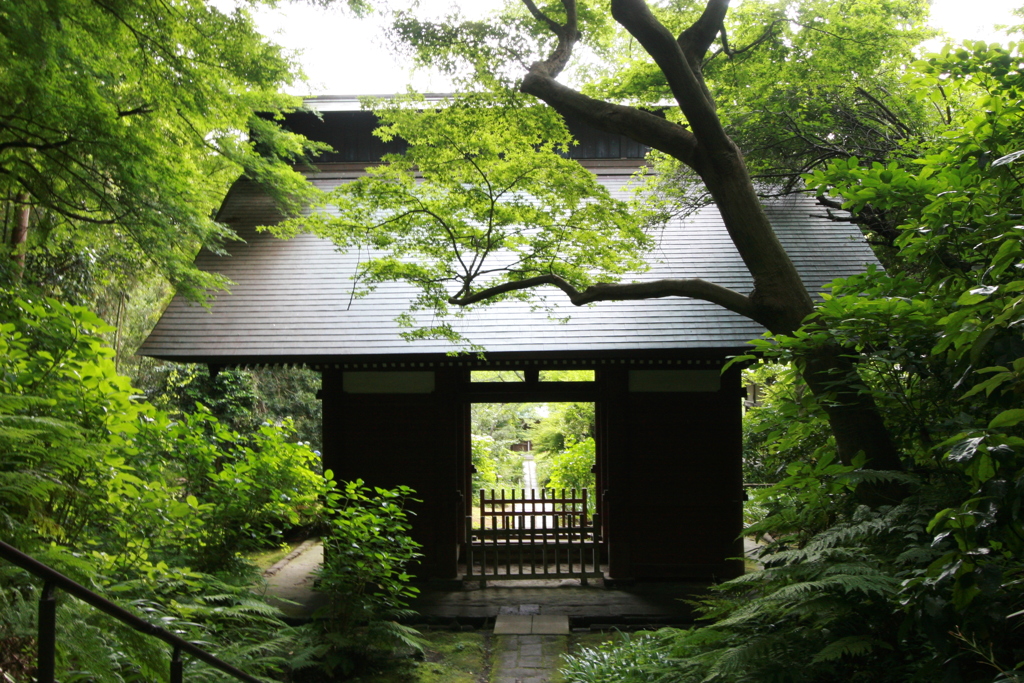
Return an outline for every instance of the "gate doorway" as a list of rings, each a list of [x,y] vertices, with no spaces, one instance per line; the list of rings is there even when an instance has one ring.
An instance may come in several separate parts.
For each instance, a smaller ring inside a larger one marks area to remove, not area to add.
[[[471,456],[466,480],[468,484],[460,558],[462,578],[485,585],[489,580],[502,582],[575,579],[585,586],[593,578],[602,578],[603,539],[599,486],[599,455],[594,402],[546,402],[529,403],[520,398],[506,403],[475,402],[469,407]]]
[[[479,580],[482,588],[489,581],[502,581],[576,578],[586,587],[590,578],[602,578],[600,519],[598,513],[590,514],[589,489],[552,490],[542,489],[510,491],[479,490],[479,514],[466,516],[466,580]]]

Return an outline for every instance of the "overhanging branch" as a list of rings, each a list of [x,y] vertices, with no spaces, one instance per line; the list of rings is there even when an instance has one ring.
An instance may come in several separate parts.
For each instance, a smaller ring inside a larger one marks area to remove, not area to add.
[[[587,96],[558,82],[539,69],[531,68],[522,82],[521,91],[534,96],[545,102],[565,117],[580,120],[602,131],[624,135],[642,144],[663,152],[689,165],[693,165],[697,142],[693,134],[681,125],[669,121],[652,113],[631,107],[613,104]]]
[[[451,305],[466,306],[506,293],[546,285],[558,287],[567,295],[571,303],[577,306],[603,301],[640,300],[674,296],[692,298],[710,302],[751,319],[759,322],[757,308],[748,297],[728,288],[697,278],[664,279],[638,283],[605,283],[593,285],[581,291],[577,289],[563,278],[553,273],[504,283],[464,296],[455,295],[448,300]]]
[[[612,16],[638,41],[657,64],[682,111],[703,146],[710,150],[731,151],[734,146],[726,134],[716,114],[714,101],[704,82],[700,71],[703,55],[722,25],[722,21],[728,6],[728,0],[709,0],[700,19],[677,39],[654,15],[644,0],[612,0]]]
[[[702,60],[707,51],[717,36],[723,29],[724,18],[728,9],[729,0],[709,0],[700,18],[680,35],[677,41],[692,62]]]

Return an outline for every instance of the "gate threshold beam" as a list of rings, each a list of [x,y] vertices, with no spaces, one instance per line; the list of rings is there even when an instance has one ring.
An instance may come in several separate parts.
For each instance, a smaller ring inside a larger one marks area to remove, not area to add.
[[[562,635],[569,634],[569,623],[567,615],[517,615],[499,614],[496,619],[494,630],[494,635]]]

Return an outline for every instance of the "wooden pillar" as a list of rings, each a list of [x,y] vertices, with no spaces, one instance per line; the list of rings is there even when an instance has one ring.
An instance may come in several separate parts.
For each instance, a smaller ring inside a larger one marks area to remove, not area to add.
[[[601,471],[602,514],[608,560],[608,572],[611,579],[633,579],[631,543],[630,478],[630,434],[628,396],[628,370],[620,367],[610,367],[599,370],[601,398],[596,407],[596,418],[602,454],[600,459]]]

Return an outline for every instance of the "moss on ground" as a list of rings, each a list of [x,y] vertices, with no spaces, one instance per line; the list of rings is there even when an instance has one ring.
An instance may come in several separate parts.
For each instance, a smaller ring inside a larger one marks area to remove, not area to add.
[[[434,631],[426,630],[422,635],[427,644],[423,659],[405,659],[397,661],[385,671],[350,679],[354,683],[487,683],[493,671],[493,664],[498,654],[498,638],[485,631],[466,632]],[[574,634],[564,636],[564,650],[569,654],[577,654],[585,648],[596,648],[603,644],[620,640],[621,634],[616,631]],[[560,670],[552,673],[551,683],[565,683]]]
[[[279,546],[271,549],[254,553],[248,555],[246,559],[255,565],[261,572],[265,571],[289,554],[303,542],[301,541],[287,543],[283,543]]]
[[[492,661],[490,644],[491,633],[480,632],[424,631],[423,638],[427,643],[422,660],[409,659],[395,664],[393,668],[373,675],[352,679],[368,683],[481,683],[487,680]]]

